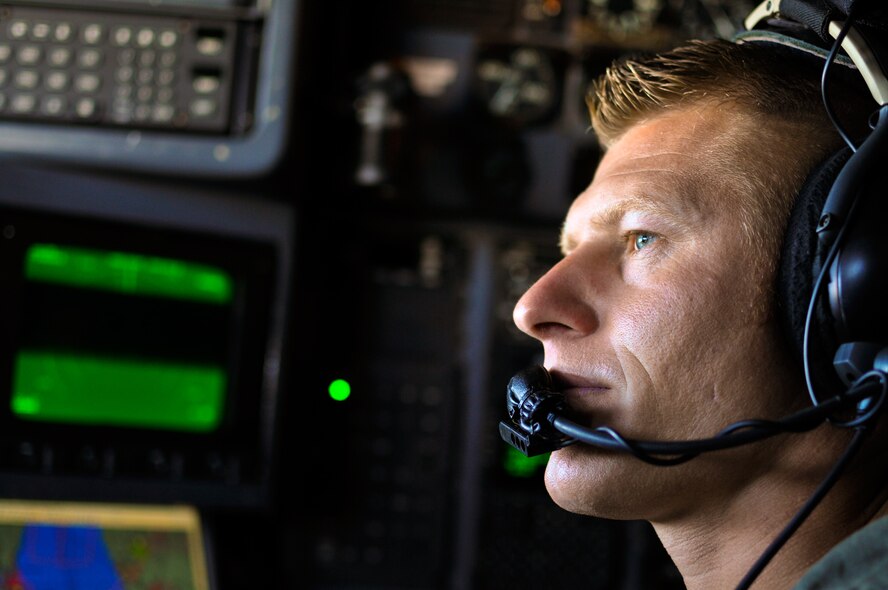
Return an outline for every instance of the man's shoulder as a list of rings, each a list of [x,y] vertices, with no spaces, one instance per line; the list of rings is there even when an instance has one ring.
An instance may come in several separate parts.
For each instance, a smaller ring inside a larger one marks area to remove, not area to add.
[[[811,568],[793,590],[885,590],[888,586],[888,517],[884,517],[869,524],[852,535],[835,547]]]

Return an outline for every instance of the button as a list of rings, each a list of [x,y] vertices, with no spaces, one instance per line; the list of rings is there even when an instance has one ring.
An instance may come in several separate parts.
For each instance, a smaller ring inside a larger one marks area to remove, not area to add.
[[[98,106],[95,100],[91,98],[82,98],[75,104],[75,111],[78,116],[82,118],[89,118],[95,115],[98,109]]]
[[[167,69],[163,69],[158,72],[157,77],[157,84],[161,86],[169,86],[174,82],[175,78],[175,74],[173,70]]]
[[[145,68],[138,70],[137,79],[137,83],[141,85],[146,85],[151,83],[154,79],[154,70]]]
[[[129,44],[133,37],[133,29],[130,27],[122,26],[115,29],[112,35],[113,43],[118,46],[124,46]]]
[[[123,99],[114,100],[111,111],[111,116],[113,120],[119,123],[127,123],[133,118],[133,104],[131,101]]]
[[[52,67],[65,67],[70,63],[73,54],[70,49],[63,47],[59,47],[48,50],[47,60]]]
[[[177,56],[175,52],[167,51],[161,53],[159,61],[161,67],[165,68],[169,68],[175,65],[177,61]]]
[[[85,93],[91,93],[97,91],[101,84],[101,79],[96,74],[82,74],[77,76],[74,83],[77,91]]]
[[[86,43],[92,45],[98,44],[102,41],[104,34],[104,28],[101,24],[95,23],[91,23],[84,26],[81,35],[82,40]]]
[[[201,75],[194,78],[192,86],[195,91],[200,94],[208,94],[218,91],[220,84],[220,80],[218,76],[210,75]]]
[[[172,88],[158,88],[156,93],[157,101],[160,103],[170,103],[174,97],[174,93]]]
[[[166,104],[156,104],[153,109],[152,114],[152,120],[157,123],[166,123],[171,122],[175,114],[175,109],[172,105]]]
[[[152,50],[146,50],[141,52],[139,56],[139,65],[143,67],[149,67],[153,66],[156,60],[156,52]]]
[[[46,444],[42,450],[41,462],[42,472],[45,474],[50,474],[54,471],[55,455],[54,450],[51,445]]]
[[[38,22],[33,25],[31,32],[31,36],[33,40],[43,41],[49,38],[52,30],[52,28],[49,23],[45,22]]]
[[[36,88],[39,83],[40,78],[38,72],[31,70],[21,70],[15,73],[14,84],[17,88],[30,90]]]
[[[42,52],[40,47],[35,45],[24,45],[19,48],[17,55],[17,60],[20,65],[36,65],[40,60],[42,56]]]
[[[80,450],[77,461],[80,468],[89,472],[93,472],[97,470],[99,466],[99,458],[94,448],[90,446],[86,446]]]
[[[199,38],[196,45],[197,51],[204,56],[218,56],[224,51],[224,42],[222,38],[214,36],[205,36]]]
[[[136,98],[140,102],[146,102],[150,101],[153,97],[153,87],[149,86],[143,86],[138,89]]]
[[[72,37],[73,33],[73,26],[68,23],[63,22],[57,24],[55,28],[54,35],[55,40],[59,42],[66,42]]]
[[[36,460],[37,452],[36,445],[29,441],[23,441],[18,445],[17,452],[20,464],[31,467],[36,466]]]
[[[214,114],[216,110],[216,101],[209,99],[203,98],[201,99],[197,99],[191,102],[190,109],[191,114],[196,117],[208,117]]]
[[[27,21],[19,19],[10,22],[8,28],[9,36],[14,39],[23,39],[28,35],[29,29],[29,25]]]
[[[179,479],[182,477],[184,470],[184,458],[181,453],[173,452],[170,457],[170,474],[173,479]]]
[[[68,87],[69,77],[67,73],[62,71],[51,71],[46,76],[44,84],[49,90],[56,91],[61,91]]]
[[[136,121],[143,122],[148,120],[152,113],[152,108],[148,105],[140,104],[135,107],[134,112],[134,117]]]
[[[129,66],[124,66],[117,69],[116,73],[116,77],[118,81],[123,82],[129,82],[133,79],[134,73],[134,69]]]
[[[136,54],[135,50],[131,49],[122,49],[118,54],[118,58],[117,60],[120,65],[130,65],[134,62]]]
[[[14,96],[11,103],[11,108],[14,113],[21,114],[27,114],[32,112],[36,105],[36,99],[34,95],[30,94],[20,94]]]
[[[147,47],[151,46],[155,39],[155,33],[153,29],[147,28],[143,28],[138,31],[136,38],[136,44],[141,47]]]
[[[179,37],[175,30],[165,29],[158,34],[158,44],[163,48],[169,48],[173,47],[177,44]]]
[[[10,45],[6,43],[0,43],[0,63],[4,63],[8,61],[11,55],[12,50]]]
[[[41,113],[51,116],[58,116],[64,114],[67,104],[64,97],[58,96],[48,96],[43,99],[41,106]]]
[[[111,449],[106,449],[103,453],[101,463],[102,474],[107,477],[112,477],[116,471],[117,463],[116,453]]]
[[[152,449],[148,455],[148,463],[151,469],[158,475],[164,475],[168,473],[169,469],[169,462],[166,453],[158,449]]]
[[[114,96],[117,98],[128,98],[132,97],[133,93],[133,87],[128,84],[117,84],[114,89]]]
[[[85,49],[78,55],[78,62],[81,67],[91,69],[98,67],[102,60],[103,55],[102,52],[96,49]]]

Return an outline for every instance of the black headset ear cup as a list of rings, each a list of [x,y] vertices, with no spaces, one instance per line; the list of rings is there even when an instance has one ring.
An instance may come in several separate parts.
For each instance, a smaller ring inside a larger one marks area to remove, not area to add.
[[[827,253],[821,250],[816,230],[824,204],[837,176],[851,155],[850,149],[846,148],[831,156],[814,168],[802,186],[791,213],[784,239],[776,285],[778,300],[778,308],[784,332],[799,363],[803,362],[804,331],[813,287]],[[811,339],[809,343],[812,375],[815,381],[823,385],[835,385],[839,383],[832,368],[833,357],[837,346],[827,299],[821,297],[815,308]]]

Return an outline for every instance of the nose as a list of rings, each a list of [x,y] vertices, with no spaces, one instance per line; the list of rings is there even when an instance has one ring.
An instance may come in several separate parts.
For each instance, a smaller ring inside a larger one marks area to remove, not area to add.
[[[520,330],[541,341],[558,337],[583,336],[595,331],[600,323],[595,303],[598,294],[594,286],[596,270],[590,267],[592,261],[584,260],[579,252],[574,252],[564,258],[554,266],[529,289],[519,300],[513,312],[513,320]]]

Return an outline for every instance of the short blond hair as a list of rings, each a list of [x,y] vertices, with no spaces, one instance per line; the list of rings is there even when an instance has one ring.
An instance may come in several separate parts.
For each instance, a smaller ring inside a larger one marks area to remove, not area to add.
[[[692,103],[734,104],[755,116],[780,119],[807,128],[820,138],[829,136],[829,143],[837,143],[838,137],[833,131],[821,102],[820,77],[823,62],[816,58],[779,47],[749,43],[737,44],[722,40],[689,41],[686,45],[662,53],[618,60],[591,84],[587,100],[593,128],[604,146],[610,145],[627,129],[642,119],[664,109],[676,108]],[[840,111],[853,113],[868,104],[865,89],[857,80],[857,75],[837,66],[833,75],[841,78],[830,88],[838,91],[833,102]]]

